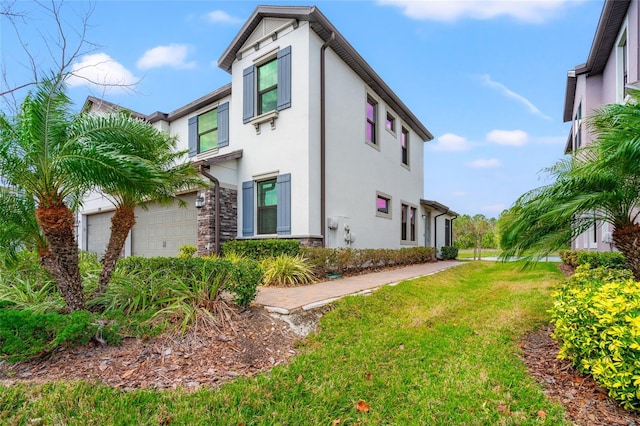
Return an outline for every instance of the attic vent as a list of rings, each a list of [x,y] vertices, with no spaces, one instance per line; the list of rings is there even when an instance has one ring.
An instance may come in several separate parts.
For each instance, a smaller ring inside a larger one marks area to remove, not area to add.
[[[265,18],[259,23],[257,27],[251,35],[247,40],[244,45],[247,46],[255,44],[258,41],[278,30],[284,25],[291,21],[290,19]]]

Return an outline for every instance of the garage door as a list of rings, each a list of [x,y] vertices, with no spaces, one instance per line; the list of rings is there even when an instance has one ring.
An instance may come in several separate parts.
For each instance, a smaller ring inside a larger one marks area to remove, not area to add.
[[[176,256],[179,252],[178,248],[182,245],[197,245],[197,210],[195,206],[196,192],[179,197],[187,203],[187,207],[179,208],[177,201],[167,207],[153,203],[147,205],[147,211],[139,207],[135,209],[136,223],[132,230],[132,255],[149,257],[162,256]]]
[[[90,252],[97,253],[99,259],[102,257],[106,249],[110,236],[111,218],[114,212],[108,212],[104,213],[100,213],[86,216],[87,224],[87,250]]]

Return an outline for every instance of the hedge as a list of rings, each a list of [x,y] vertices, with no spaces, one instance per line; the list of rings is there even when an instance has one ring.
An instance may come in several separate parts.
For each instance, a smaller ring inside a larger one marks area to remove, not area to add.
[[[222,244],[222,252],[224,256],[228,256],[232,254],[259,261],[265,258],[273,257],[277,257],[281,255],[286,255],[294,257],[300,253],[300,242],[297,240],[275,239],[266,239],[262,240],[232,240]]]
[[[436,249],[429,247],[416,247],[397,249],[356,249],[344,248],[340,249],[322,248],[308,248],[304,247],[299,250],[311,265],[316,277],[321,277],[331,274],[357,274],[365,271],[376,270],[391,267],[409,265],[436,261]]]
[[[562,250],[558,252],[563,263],[572,267],[576,268],[581,265],[590,264],[592,268],[605,267],[617,269],[622,269],[627,268],[624,256],[619,252],[603,252],[580,250]]]

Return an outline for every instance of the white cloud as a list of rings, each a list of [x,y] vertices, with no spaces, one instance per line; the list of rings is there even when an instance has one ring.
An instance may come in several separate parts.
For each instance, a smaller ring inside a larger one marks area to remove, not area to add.
[[[507,87],[501,83],[492,80],[490,76],[485,74],[485,75],[476,76],[481,82],[484,85],[490,88],[495,89],[504,95],[505,97],[513,99],[526,106],[529,112],[547,120],[551,120],[551,118],[545,114],[540,111],[533,103],[523,96],[511,90]]]
[[[102,86],[102,90],[107,93],[122,89],[124,87],[129,87],[138,83],[140,79],[135,76],[121,64],[114,60],[105,53],[95,53],[97,54],[86,55],[81,58],[80,62],[77,62],[72,65],[72,76],[67,80],[67,84],[71,87],[86,86]]]
[[[486,20],[506,16],[522,22],[533,23],[541,23],[546,22],[563,12],[569,5],[578,3],[578,0],[420,0],[378,0],[378,4],[395,6],[401,8],[404,14],[412,19],[450,22],[462,19]]]
[[[226,12],[221,10],[216,10],[206,14],[206,20],[211,23],[216,23],[233,24],[242,22],[242,20],[238,18],[234,17],[230,15]]]
[[[500,145],[515,146],[523,146],[527,143],[529,138],[527,133],[521,130],[515,130],[511,131],[503,130],[493,130],[488,133],[486,137],[487,141],[496,143]]]
[[[474,161],[467,163],[466,164],[467,167],[474,168],[497,168],[502,166],[502,162],[499,160],[495,158],[490,158],[492,159],[478,159]]]
[[[463,197],[468,195],[467,192],[463,191],[455,191],[450,194],[456,197]]]
[[[169,67],[183,69],[196,68],[196,62],[187,62],[186,60],[188,55],[193,49],[192,47],[182,44],[175,44],[173,43],[166,46],[158,46],[148,50],[144,54],[137,62],[137,67],[141,69],[146,69],[162,67]]]
[[[437,151],[465,151],[469,149],[470,145],[466,138],[450,133],[448,133],[443,135],[438,138],[435,144],[431,145],[431,149]]]

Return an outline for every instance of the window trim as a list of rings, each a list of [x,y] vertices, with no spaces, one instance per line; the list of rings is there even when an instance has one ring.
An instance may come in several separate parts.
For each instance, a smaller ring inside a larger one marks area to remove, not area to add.
[[[408,170],[410,170],[410,164],[411,160],[410,153],[410,134],[409,130],[402,126],[400,135],[401,161],[401,165]],[[405,136],[404,140],[406,147],[402,147],[403,140],[403,136]],[[404,161],[404,155],[406,151],[406,164]]]
[[[220,125],[218,121],[218,106],[203,112],[197,115],[197,129],[196,154],[199,155],[207,153],[216,153],[219,149],[219,134],[216,135],[216,146],[203,152],[201,149],[201,136],[210,133],[214,131],[218,132]],[[199,118],[204,115],[210,113],[215,112],[216,116],[216,127],[203,133],[200,131],[200,127]]]
[[[278,99],[278,60],[277,56],[272,56],[272,57],[259,64],[256,64],[255,74],[256,84],[255,82],[256,100],[256,112],[258,117],[265,115],[272,112],[277,111]],[[275,84],[261,91],[259,88],[260,84],[260,69],[268,64],[270,64],[273,63],[276,70],[276,80]],[[274,108],[267,111],[262,111],[262,104],[261,100],[263,95],[270,92],[275,91],[276,95],[276,100]]]
[[[396,132],[397,124],[397,120],[395,116],[389,112],[387,110],[385,121],[385,130],[394,136],[397,136]],[[391,121],[392,125],[391,128],[387,127],[387,121]]]
[[[367,93],[365,100],[365,134],[364,139],[366,144],[379,151],[380,149],[378,126],[379,103],[374,97]],[[370,121],[367,112],[367,108],[370,103],[373,107],[373,121]],[[367,129],[370,124],[372,127],[372,141],[367,140]]]
[[[278,200],[278,186],[277,177],[272,177],[255,181],[255,195],[256,199],[255,210],[255,232],[257,236],[273,235],[277,235],[277,228]],[[260,199],[259,195],[260,189],[260,185],[269,182],[273,182],[273,185],[276,192],[276,204],[268,206],[260,206]],[[260,219],[261,211],[265,210],[274,210],[276,222],[273,231],[275,232],[261,232]]]
[[[375,205],[376,213],[376,217],[388,219],[392,219],[392,197],[389,195],[380,191],[376,191]],[[379,198],[387,200],[387,206],[388,212],[383,212],[378,209],[377,202]]]

